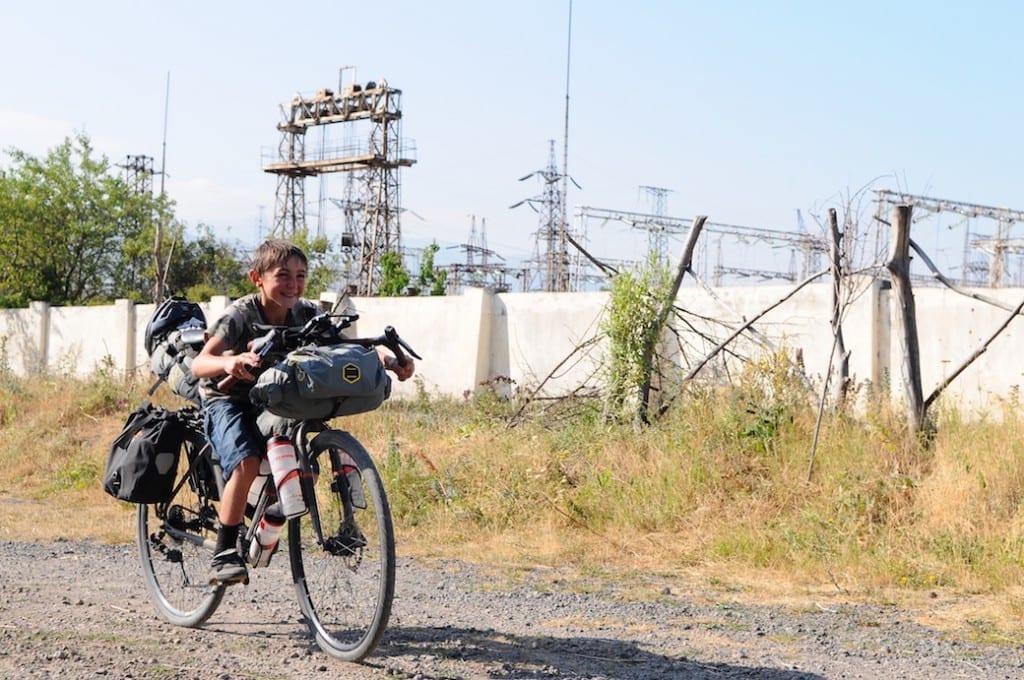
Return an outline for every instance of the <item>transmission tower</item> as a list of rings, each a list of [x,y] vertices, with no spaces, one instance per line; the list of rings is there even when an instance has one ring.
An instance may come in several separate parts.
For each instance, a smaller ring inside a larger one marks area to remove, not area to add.
[[[469,237],[466,243],[451,247],[462,250],[465,254],[465,262],[448,264],[440,268],[448,272],[447,284],[449,293],[458,294],[465,285],[487,288],[496,292],[508,292],[510,288],[507,281],[510,274],[518,275],[504,265],[492,262],[490,258],[495,257],[501,260],[502,256],[487,247],[486,230],[486,220],[481,217],[481,226],[478,233],[476,216],[471,216],[471,225]]]
[[[665,223],[664,219],[667,215],[667,195],[671,190],[665,188],[650,186],[639,186],[640,190],[647,194],[650,207],[649,212],[654,218],[639,226],[645,229],[648,234],[648,258],[655,262],[661,262],[667,259],[668,241],[669,232],[676,233],[678,229]]]
[[[534,256],[530,263],[540,271],[541,290],[551,292],[565,292],[573,290],[578,279],[580,260],[578,251],[574,248],[571,255],[569,247],[571,235],[565,216],[562,186],[566,178],[559,172],[556,161],[554,140],[549,140],[550,152],[547,167],[520,177],[521,182],[536,176],[541,178],[543,185],[542,194],[513,204],[511,208],[526,204],[539,214],[539,226],[535,236]]]
[[[128,155],[125,163],[122,167],[125,171],[125,181],[136,195],[152,195],[152,180],[155,173],[153,167],[154,157],[142,155]]]
[[[352,277],[357,295],[374,295],[379,285],[381,274],[381,257],[388,252],[401,253],[400,198],[400,168],[415,164],[413,145],[403,142],[401,131],[401,90],[389,87],[384,80],[361,85],[351,82],[339,95],[328,89],[320,89],[312,99],[296,95],[287,107],[282,106],[283,120],[277,126],[281,134],[276,161],[263,167],[266,172],[279,175],[273,229],[275,234],[286,236],[306,228],[304,178],[339,172],[351,173],[359,189],[346,199],[346,233],[351,234],[351,247],[354,253]],[[322,143],[312,156],[307,154],[306,133],[313,128],[330,125],[360,126],[366,133],[363,141],[337,147]]]

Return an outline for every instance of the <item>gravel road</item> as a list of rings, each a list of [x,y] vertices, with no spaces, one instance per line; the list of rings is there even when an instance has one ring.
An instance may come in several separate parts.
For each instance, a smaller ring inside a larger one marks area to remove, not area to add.
[[[630,601],[612,586],[582,588],[548,570],[536,570],[510,586],[477,567],[459,562],[423,563],[403,558],[398,567],[398,589],[390,627],[376,653],[364,664],[339,663],[324,655],[309,638],[295,602],[285,559],[253,574],[251,585],[233,587],[212,619],[201,629],[176,628],[160,619],[146,597],[134,546],[111,546],[88,542],[0,543],[0,676],[7,678],[231,678],[402,678],[425,679],[488,678],[695,678],[766,678],[773,680],[832,678],[1024,678],[1024,650],[1008,645],[972,644],[919,624],[895,607],[858,605],[806,606],[752,606],[712,600],[662,586],[656,601]]]

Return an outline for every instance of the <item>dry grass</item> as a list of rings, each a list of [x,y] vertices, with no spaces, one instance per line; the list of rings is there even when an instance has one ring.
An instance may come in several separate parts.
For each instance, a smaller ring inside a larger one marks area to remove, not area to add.
[[[841,601],[866,600],[899,603],[930,623],[970,628],[988,639],[1021,640],[1024,593],[1021,564],[1024,559],[1024,421],[1012,403],[985,418],[963,423],[952,409],[940,412],[936,437],[926,446],[911,441],[902,428],[902,418],[877,403],[864,419],[826,418],[808,482],[814,404],[778,381],[767,366],[765,376],[723,393],[703,392],[682,397],[658,424],[643,430],[607,423],[590,404],[575,404],[556,415],[550,411],[509,430],[504,419],[518,407],[485,394],[467,402],[428,399],[394,404],[344,422],[377,456],[392,504],[401,554],[480,561],[510,574],[526,567],[573,573],[581,584],[613,573],[618,585],[655,598],[663,584],[707,598],[789,602],[794,606],[830,606]],[[133,541],[134,508],[103,495],[99,485],[108,447],[128,411],[143,398],[145,385],[126,385],[104,378],[19,381],[7,377],[0,398],[0,539],[52,540],[91,537],[110,542]]]

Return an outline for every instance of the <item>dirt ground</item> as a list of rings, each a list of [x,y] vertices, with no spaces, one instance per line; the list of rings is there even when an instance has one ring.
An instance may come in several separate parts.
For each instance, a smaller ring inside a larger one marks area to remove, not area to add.
[[[703,593],[677,591],[677,584],[650,582],[656,596],[636,600],[636,583],[627,591],[606,583],[586,583],[553,570],[534,570],[512,583],[478,567],[455,561],[433,562],[399,561],[397,594],[389,629],[375,654],[361,665],[334,661],[316,647],[302,622],[284,559],[253,573],[251,585],[233,587],[209,622],[200,629],[178,628],[161,620],[147,598],[134,545],[114,546],[91,542],[0,542],[0,676],[7,678],[312,678],[700,678],[768,678],[774,680],[821,678],[1024,678],[1024,652],[1012,644],[977,644],[948,634],[895,607],[829,602],[803,606],[764,606],[732,602]]]

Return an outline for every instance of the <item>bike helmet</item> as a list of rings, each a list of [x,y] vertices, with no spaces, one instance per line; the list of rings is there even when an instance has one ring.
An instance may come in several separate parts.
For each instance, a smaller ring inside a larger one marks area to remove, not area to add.
[[[205,327],[205,316],[201,308],[197,303],[189,301],[182,297],[173,296],[166,299],[157,306],[146,328],[144,343],[148,354],[152,355],[155,345],[171,332],[185,325],[197,327]]]

